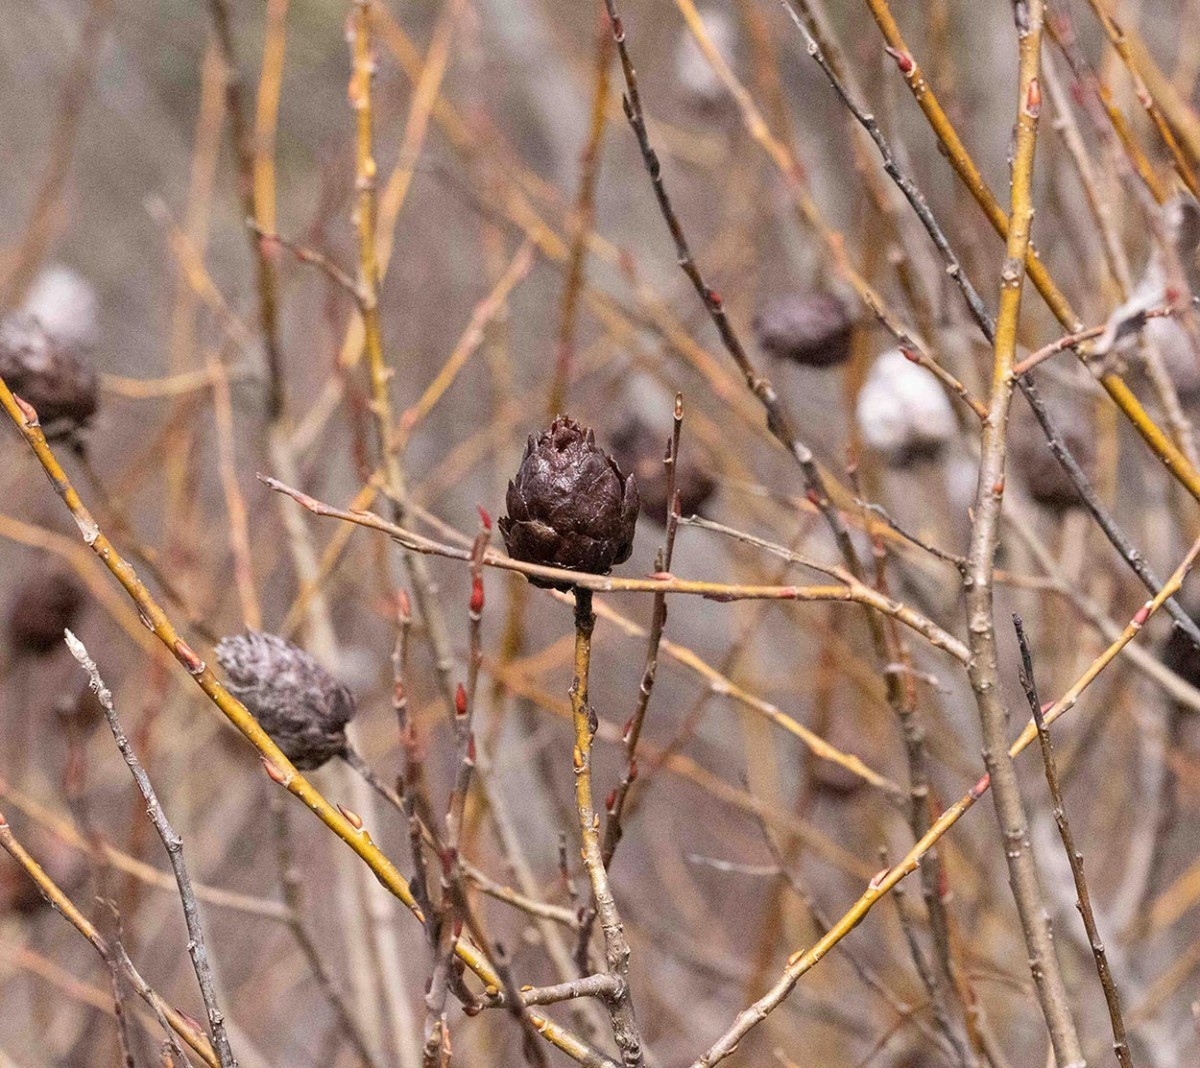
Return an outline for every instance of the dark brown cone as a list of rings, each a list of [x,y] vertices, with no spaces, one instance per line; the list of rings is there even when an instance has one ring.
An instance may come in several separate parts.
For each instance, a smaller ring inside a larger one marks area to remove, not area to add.
[[[1009,440],[1014,468],[1022,478],[1033,499],[1047,508],[1063,511],[1079,506],[1081,502],[1072,482],[1051,449],[1036,417],[1022,400],[1014,404],[1014,418],[1010,426]],[[1091,478],[1095,464],[1094,434],[1083,405],[1075,400],[1055,406],[1051,409],[1063,433],[1064,443],[1086,474]]]
[[[864,779],[838,764],[822,759],[814,759],[812,763],[812,788],[815,792],[831,799],[842,800],[851,798],[859,794],[867,784]]]
[[[39,827],[18,836],[22,844],[53,880],[69,897],[75,898],[88,879],[88,865],[84,855],[53,835]],[[27,916],[49,907],[37,886],[21,868],[10,862],[0,866],[0,915],[11,913]]]
[[[619,467],[635,475],[643,514],[660,525],[665,525],[669,510],[668,479],[664,461],[668,437],[659,434],[638,419],[634,418],[624,424],[613,438],[613,455]],[[682,460],[676,464],[676,488],[680,496],[680,512],[685,516],[702,513],[703,507],[715,491],[715,483],[699,465]]]
[[[1163,646],[1162,663],[1192,686],[1200,687],[1200,652],[1185,633],[1173,625],[1171,631]],[[1200,623],[1200,600],[1194,595],[1181,601],[1184,610],[1196,621]]]
[[[815,368],[828,368],[849,360],[854,322],[843,302],[831,293],[817,291],[777,298],[765,306],[754,319],[753,328],[760,347],[771,356]]]
[[[94,369],[67,345],[60,344],[48,335],[36,318],[24,313],[14,313],[0,322],[0,375],[11,390],[35,409],[47,439],[53,441],[69,437],[84,429],[96,412],[99,400],[99,379]]]
[[[228,675],[228,689],[241,700],[298,770],[313,770],[344,753],[347,746],[345,728],[357,711],[353,694],[304,650],[278,636],[247,629],[246,634],[223,639],[216,648],[216,657]]]
[[[635,476],[625,476],[612,458],[595,444],[593,432],[563,415],[538,437],[530,436],[516,476],[509,484],[506,499],[507,514],[499,519],[500,530],[510,555],[520,561],[588,573],[605,574],[630,557],[640,502]],[[570,584],[530,578],[535,585],[570,589]]]
[[[86,599],[85,589],[72,574],[60,570],[36,575],[23,584],[9,610],[7,622],[7,635],[10,648],[17,655],[40,656],[48,655],[63,645],[65,630],[73,625]]]

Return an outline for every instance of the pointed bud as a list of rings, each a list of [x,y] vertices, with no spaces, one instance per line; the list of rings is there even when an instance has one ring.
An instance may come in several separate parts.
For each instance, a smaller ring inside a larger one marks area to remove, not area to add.
[[[902,74],[906,76],[913,72],[915,65],[910,55],[889,46],[885,50],[896,62],[898,67]]]
[[[477,574],[472,577],[472,588],[469,607],[470,614],[474,616],[479,616],[482,612],[485,602],[485,596],[482,575]]]
[[[339,804],[338,809],[344,817],[356,831],[361,831],[364,825],[362,819],[358,814],[347,808]]]
[[[188,672],[194,676],[199,675],[205,671],[206,664],[190,647],[183,639],[177,639],[174,645],[175,654]]]
[[[286,786],[288,782],[288,777],[271,761],[266,757],[262,755],[261,759],[265,772],[272,781],[279,785]]]
[[[1027,92],[1024,108],[1025,112],[1031,117],[1036,119],[1040,114],[1042,99],[1039,79],[1035,77],[1031,79]]]
[[[462,683],[459,683],[456,690],[455,699],[455,715],[460,718],[465,717],[468,709],[467,694],[465,688]]]
[[[484,530],[491,531],[492,527],[492,520],[488,511],[481,505],[477,505],[477,510]]]
[[[27,427],[32,428],[40,426],[40,422],[38,414],[34,407],[18,395],[14,394],[14,400],[21,412],[25,423]]]

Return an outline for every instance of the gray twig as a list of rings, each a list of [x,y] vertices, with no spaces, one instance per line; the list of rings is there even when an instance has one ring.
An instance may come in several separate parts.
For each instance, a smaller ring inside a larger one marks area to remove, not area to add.
[[[67,630],[64,635],[69,650],[89,676],[91,688],[101,706],[115,741],[147,805],[147,813],[165,847],[178,886],[188,934],[188,947],[209,1021],[214,1046],[221,1068],[238,1068],[224,1025],[224,1018],[217,1001],[214,979],[192,883],[184,862],[182,841],[167,819],[151,783],[123,729],[116,712],[111,693],[101,677],[97,666],[84,645],[71,631]]]
[[[1119,997],[1107,959],[1107,954],[1097,926],[1084,871],[1082,855],[1077,848],[1067,815],[1052,744],[1034,677],[1032,653],[1020,616],[1014,615],[1013,620],[1022,659],[1021,681],[1038,732],[1048,785],[1054,805],[1054,815],[1070,866],[1078,899],[1077,903],[1090,944],[1110,1017],[1113,1035],[1113,1049],[1121,1068],[1133,1068]]]

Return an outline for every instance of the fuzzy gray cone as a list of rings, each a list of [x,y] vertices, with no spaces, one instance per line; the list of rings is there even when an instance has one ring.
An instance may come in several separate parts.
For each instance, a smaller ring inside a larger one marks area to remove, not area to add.
[[[228,688],[240,700],[299,770],[312,770],[345,753],[347,746],[345,729],[357,710],[352,692],[328,672],[311,655],[285,639],[272,634],[248,630],[242,635],[223,639],[216,648],[216,656],[228,677]]]
[[[99,402],[99,377],[89,363],[82,359],[75,346],[55,339],[43,327],[38,319],[28,313],[14,313],[0,322],[0,374],[12,392],[35,408],[47,439],[53,441],[71,437],[86,427],[97,410]]]

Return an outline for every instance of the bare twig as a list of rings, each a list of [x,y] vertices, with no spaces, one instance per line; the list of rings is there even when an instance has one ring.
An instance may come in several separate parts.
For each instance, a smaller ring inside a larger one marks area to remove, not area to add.
[[[589,702],[589,682],[592,636],[595,623],[591,591],[577,586],[575,590],[575,675],[570,695],[574,728],[573,764],[577,813],[582,841],[582,855],[593,890],[593,902],[604,940],[607,969],[616,981],[616,989],[607,1002],[616,1042],[621,1051],[624,1068],[641,1068],[645,1061],[631,994],[628,985],[630,951],[619,912],[608,880],[599,832],[599,818],[594,812],[591,781],[592,741],[596,728],[596,715]]]
[[[173,1008],[146,982],[120,947],[112,947],[100,933],[17,840],[4,815],[0,812],[0,845],[20,866],[46,900],[85,937],[106,963],[112,961],[136,992],[168,1029],[168,1034],[173,1031],[201,1056],[208,1068],[223,1068],[206,1035],[185,1016]]]
[[[100,704],[116,743],[146,803],[147,813],[165,848],[177,883],[188,933],[188,952],[191,957],[212,1033],[213,1042],[221,1068],[237,1068],[237,1062],[231,1047],[217,998],[214,978],[199,910],[189,874],[184,861],[182,840],[168,821],[152,785],[122,727],[110,692],[83,643],[69,629],[64,636],[69,650],[89,677],[91,689]]]
[[[1054,752],[1034,675],[1032,652],[1020,616],[1014,615],[1013,619],[1022,658],[1021,681],[1037,728],[1047,781],[1054,807],[1055,818],[1070,866],[1077,895],[1077,903],[1095,960],[1097,972],[1104,994],[1113,1032],[1113,1049],[1121,1068],[1133,1068],[1118,992],[1108,964],[1106,951],[1098,929],[1085,876],[1082,855],[1077,848],[1067,815]]]
[[[746,599],[762,600],[855,602],[891,616],[920,633],[935,647],[964,663],[969,658],[965,644],[913,610],[881,594],[861,581],[839,586],[763,586],[730,584],[680,579],[668,573],[657,574],[645,579],[627,579],[616,576],[594,575],[515,560],[489,548],[482,557],[483,565],[559,582],[567,582],[594,592],[643,592],[692,595],[721,602]],[[470,560],[470,551],[441,543],[387,521],[371,512],[342,510],[324,503],[273,478],[260,475],[260,480],[271,489],[289,496],[315,514],[339,519],[387,534],[413,553],[432,555],[465,562]]]
[[[303,801],[326,826],[366,863],[381,884],[423,923],[425,918],[406,879],[376,845],[361,821],[352,821],[310,784],[242,704],[221,685],[215,674],[181,636],[130,565],[102,531],[48,445],[35,410],[26,402],[18,400],[0,377],[0,404],[41,464],[55,490],[74,519],[84,543],[101,560],[130,596],[147,626],[221,712],[252,743],[264,759],[267,776]],[[542,1016],[531,1016],[542,1037],[583,1065],[609,1067],[612,1063],[568,1029]],[[467,940],[458,940],[456,951],[463,962],[486,982],[497,984],[499,977],[481,952]]]
[[[1007,743],[1008,714],[1000,688],[993,604],[994,557],[998,546],[1007,454],[1006,437],[1013,387],[1018,324],[1033,215],[1032,186],[1041,92],[1038,76],[1044,11],[1042,0],[1020,0],[1014,7],[1019,50],[1017,132],[1012,169],[1012,201],[996,328],[989,417],[984,426],[965,588],[972,659],[967,667],[982,726],[985,764],[989,773],[1013,894],[1021,923],[1033,977],[1059,1068],[1080,1068],[1085,1062],[1058,961],[1028,834],[1024,802]]]
[[[782,975],[770,989],[753,1004],[738,1014],[731,1025],[689,1068],[710,1068],[730,1055],[746,1035],[760,1023],[788,997],[802,976],[815,967],[840,941],[861,924],[874,905],[901,881],[917,869],[929,851],[991,788],[991,777],[985,773],[967,793],[941,813],[925,834],[900,861],[876,874],[864,892],[815,944],[791,955]],[[1045,722],[1050,725],[1073,708],[1081,695],[1136,637],[1167,598],[1175,594],[1200,554],[1200,540],[1197,540],[1159,593],[1139,609],[1122,631],[1087,668],[1067,691],[1045,711]],[[1015,758],[1037,739],[1037,727],[1031,720],[1007,750],[1009,758]]]

